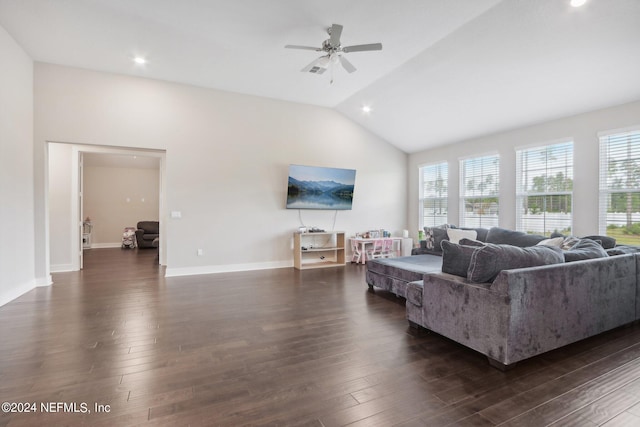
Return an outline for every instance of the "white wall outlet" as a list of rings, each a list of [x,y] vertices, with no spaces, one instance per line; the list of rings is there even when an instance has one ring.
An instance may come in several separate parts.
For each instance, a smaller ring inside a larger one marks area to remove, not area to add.
[[[171,211],[171,218],[176,219],[180,219],[181,217],[181,211]]]
[[[197,255],[199,256],[203,256],[204,252],[203,249],[197,249]]]

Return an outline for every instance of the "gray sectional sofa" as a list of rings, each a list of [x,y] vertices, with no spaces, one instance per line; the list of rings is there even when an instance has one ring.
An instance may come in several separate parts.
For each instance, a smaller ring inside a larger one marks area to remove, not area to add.
[[[504,370],[525,359],[635,321],[640,318],[640,257],[635,248],[609,248],[614,256],[605,255],[598,258],[502,270],[490,282],[476,283],[468,278],[442,271],[443,259],[442,255],[424,254],[398,258],[374,260],[367,263],[366,281],[371,289],[382,288],[406,299],[407,319],[412,327],[422,327],[442,335],[486,355],[491,365]],[[541,236],[526,237],[521,234],[497,228],[495,236],[519,237],[511,242],[517,243],[527,251],[530,242],[545,239]],[[486,237],[491,246],[492,237],[492,228]],[[503,242],[497,246],[509,245]]]

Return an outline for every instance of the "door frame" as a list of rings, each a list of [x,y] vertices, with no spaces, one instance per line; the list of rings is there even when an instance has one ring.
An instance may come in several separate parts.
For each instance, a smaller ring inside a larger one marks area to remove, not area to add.
[[[163,237],[160,241],[158,258],[161,265],[166,266],[167,235],[166,230],[166,151],[137,148],[91,145],[68,143],[57,141],[47,141],[47,147],[50,143],[63,144],[68,144],[72,145],[71,172],[71,187],[72,191],[71,198],[71,249],[72,271],[79,271],[82,267],[82,220],[80,211],[82,172],[82,166],[81,161],[83,153],[133,155],[159,158],[159,221],[160,233]],[[50,258],[48,255],[46,261],[47,271],[50,271]],[[50,245],[49,229],[47,226],[47,245]],[[49,206],[47,202],[47,223]],[[46,163],[50,162],[47,157]]]

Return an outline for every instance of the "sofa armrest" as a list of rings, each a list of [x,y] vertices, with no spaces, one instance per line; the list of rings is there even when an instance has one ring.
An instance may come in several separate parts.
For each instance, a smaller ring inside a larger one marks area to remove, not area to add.
[[[533,356],[632,322],[636,319],[637,270],[635,256],[631,254],[614,257],[594,259],[525,269],[502,271],[494,282],[498,290],[506,289],[511,303],[509,335],[506,339],[509,344],[508,356],[509,360],[518,360]]]
[[[425,327],[488,356],[489,358],[503,362],[505,354],[505,340],[508,335],[508,324],[510,317],[509,296],[499,292],[488,283],[474,283],[465,278],[445,273],[425,274],[423,284],[423,322]]]

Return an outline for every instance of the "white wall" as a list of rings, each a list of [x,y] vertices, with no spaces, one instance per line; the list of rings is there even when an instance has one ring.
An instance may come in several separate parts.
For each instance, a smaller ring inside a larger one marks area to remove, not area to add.
[[[91,240],[92,248],[109,247],[120,247],[124,227],[136,227],[137,222],[145,220],[159,221],[159,169],[130,168],[126,167],[94,167],[84,165],[84,181],[83,210],[85,218],[90,217],[93,226]]]
[[[72,227],[72,197],[76,196],[72,191],[72,163],[73,147],[69,144],[50,144],[48,149],[49,161],[49,183],[48,192],[50,231],[50,270],[54,272],[71,271],[73,267],[72,256],[72,249],[79,247],[72,240],[70,231]]]
[[[0,306],[33,288],[36,284],[34,269],[34,230],[33,151],[33,62],[4,29],[0,27],[0,112],[0,262]]]
[[[574,140],[574,205],[573,234],[578,235],[598,234],[599,143],[597,133],[604,130],[619,129],[640,124],[640,101],[560,119],[528,127],[465,141],[409,155],[409,221],[411,228],[417,231],[419,222],[418,189],[419,181],[418,170],[421,165],[445,161],[449,164],[449,188],[448,223],[459,224],[459,158],[497,152],[500,156],[500,223],[502,227],[514,229],[516,221],[515,176],[516,161],[515,148],[519,147],[570,138]]]
[[[132,77],[95,72],[40,63],[35,64],[35,131],[36,149],[47,141],[53,141],[166,150],[166,211],[160,213],[167,226],[167,275],[292,266],[292,233],[299,226],[298,211],[285,209],[288,165],[292,163],[357,169],[353,211],[339,211],[335,228],[349,233],[374,228],[384,228],[395,231],[406,228],[407,155],[330,109]],[[305,212],[303,216],[304,223],[328,229],[333,228],[333,211]],[[181,211],[182,219],[169,219],[169,211]],[[36,227],[44,228],[40,223],[45,213],[37,212]],[[36,156],[36,169],[44,169],[43,161]],[[197,256],[196,249],[203,249],[205,255]],[[39,193],[36,181],[36,200]]]

